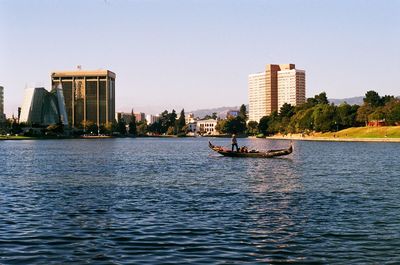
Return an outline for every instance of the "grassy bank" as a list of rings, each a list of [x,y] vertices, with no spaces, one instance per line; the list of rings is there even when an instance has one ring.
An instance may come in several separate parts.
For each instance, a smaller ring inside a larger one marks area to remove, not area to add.
[[[323,141],[361,141],[366,142],[370,141],[377,142],[400,142],[400,126],[388,126],[384,127],[358,127],[350,128],[336,132],[320,133],[313,133],[309,135],[296,134],[282,135],[275,135],[271,137],[266,137],[272,139],[289,139],[300,140]]]
[[[360,127],[350,128],[336,132],[323,133],[315,134],[314,137],[322,137],[345,138],[400,138],[400,126],[386,126],[384,127]]]
[[[37,139],[36,137],[32,137],[20,136],[0,136],[0,140],[28,140]]]

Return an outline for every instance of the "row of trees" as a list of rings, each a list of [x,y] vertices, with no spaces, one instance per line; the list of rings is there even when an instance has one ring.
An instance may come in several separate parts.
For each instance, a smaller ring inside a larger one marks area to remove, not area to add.
[[[162,135],[164,134],[169,135],[181,135],[186,134],[187,128],[186,121],[185,123],[185,118],[184,109],[181,110],[178,120],[175,110],[174,110],[170,113],[166,110],[160,114],[159,119],[155,122],[150,125],[148,129],[148,132],[155,134]]]
[[[175,110],[169,112],[166,110],[160,114],[159,120],[152,124],[148,125],[146,121],[137,121],[133,112],[131,114],[128,122],[122,119],[115,123],[103,124],[99,126],[94,121],[84,121],[72,131],[75,135],[88,134],[105,134],[109,135],[115,133],[122,135],[139,136],[143,136],[149,133],[160,135],[166,134],[169,135],[179,135],[186,134],[188,127],[185,122],[185,116],[183,108],[178,119]],[[25,136],[61,135],[64,133],[64,126],[61,124],[55,124],[47,126],[34,126],[27,130],[26,131],[27,125],[23,123],[18,123],[16,119],[9,119],[0,125],[0,134],[19,134],[23,132],[22,128],[25,128]]]
[[[325,92],[308,99],[306,103],[295,107],[285,103],[281,108],[279,112],[274,112],[269,116],[263,117],[257,125],[258,132],[267,135],[278,133],[300,133],[336,131],[351,127],[365,126],[369,121],[380,120],[388,125],[398,125],[400,122],[400,100],[392,96],[387,96],[380,97],[378,93],[374,91],[368,91],[364,97],[362,106],[344,103],[337,106],[329,103]],[[254,126],[256,125],[253,121],[248,123],[248,134],[255,134]]]
[[[175,111],[169,112],[166,110],[160,114],[159,119],[155,122],[149,125],[148,126],[146,121],[136,121],[133,112],[131,115],[131,121],[127,124],[124,120],[120,120],[116,125],[115,131],[122,135],[142,136],[146,135],[150,133],[158,135],[181,135],[186,134],[188,127],[186,124],[185,119],[184,109],[181,110],[178,120],[177,117],[178,117]]]
[[[259,135],[257,134],[269,135],[279,133],[299,133],[322,132],[336,131],[351,127],[365,126],[369,121],[376,120],[383,120],[388,125],[398,125],[400,122],[400,100],[392,96],[386,95],[382,97],[375,91],[368,91],[364,97],[362,106],[343,103],[337,106],[329,103],[326,93],[324,92],[307,99],[304,104],[297,106],[293,106],[289,104],[284,104],[278,112],[274,112],[270,115],[262,118],[259,123],[255,121],[248,121],[247,110],[245,104],[241,105],[238,117],[232,116],[219,120],[215,129],[222,134],[236,134]],[[185,116],[183,108],[178,119],[175,110],[162,112],[158,121],[148,126],[144,122],[129,124],[129,133],[135,135],[144,135],[148,133],[174,135],[185,135],[188,131],[188,127],[185,122]],[[207,115],[204,119],[217,119],[216,112],[211,115]]]
[[[375,120],[379,120],[383,121],[388,125],[397,125],[400,121],[400,100],[392,96],[387,95],[380,97],[378,93],[374,91],[368,91],[364,99],[364,104],[358,109],[357,116],[358,121],[363,122],[366,124],[370,121]]]
[[[316,95],[312,98],[308,98],[304,104],[297,106],[292,106],[289,104],[284,104],[279,111],[271,113],[271,115],[262,117],[259,123],[254,121],[248,121],[246,106],[241,104],[238,117],[230,116],[225,119],[219,119],[215,129],[222,134],[236,134],[259,135],[257,134],[269,135],[279,133],[303,133],[336,131],[351,127],[365,126],[371,121],[378,120],[388,125],[400,125],[400,99],[386,95],[382,97],[375,91],[368,91],[364,97],[362,106],[344,103],[337,106],[329,103],[325,92]],[[146,121],[136,121],[135,116],[132,111],[130,120],[128,124],[123,120],[113,124],[102,125],[98,127],[95,123],[88,121],[80,126],[80,133],[93,134],[110,134],[117,132],[122,135],[143,136],[149,133],[159,135],[185,135],[188,131],[188,126],[185,121],[185,114],[183,108],[180,113],[179,118],[174,109],[171,113],[166,110],[160,114],[159,120],[152,124],[148,125]],[[15,122],[15,119],[13,123],[9,121],[0,125],[0,133],[21,133],[23,125]],[[60,123],[59,125],[50,125],[42,130],[43,134],[63,134],[63,127]],[[212,118],[217,119],[217,114],[214,113],[203,118],[208,119]]]
[[[219,120],[217,124],[215,129],[220,133],[223,134],[241,134],[245,133],[247,129],[246,125],[246,121],[248,120],[246,107],[243,103],[240,108],[238,117],[230,116],[225,119]]]
[[[358,109],[358,105],[350,105],[346,103],[336,106],[329,103],[325,93],[322,93],[312,98],[307,99],[307,102],[299,106],[294,107],[289,104],[285,104],[281,107],[280,112],[274,112],[269,116],[263,117],[258,125],[259,133],[266,135],[281,133],[285,134],[290,133],[307,133],[312,131],[321,132],[335,131],[350,127],[358,126],[356,115]]]

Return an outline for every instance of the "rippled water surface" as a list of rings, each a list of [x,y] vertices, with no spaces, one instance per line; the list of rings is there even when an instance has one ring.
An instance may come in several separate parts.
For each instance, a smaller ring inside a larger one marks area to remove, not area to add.
[[[0,141],[0,264],[247,264],[290,263],[313,264],[400,264],[400,144],[374,143],[294,142],[294,153],[285,158],[265,159],[224,158],[210,151],[207,146],[208,139],[151,139],[58,140],[34,141]],[[262,149],[285,148],[289,142],[258,139],[239,139],[239,144]],[[218,145],[229,145],[229,139],[212,139]]]

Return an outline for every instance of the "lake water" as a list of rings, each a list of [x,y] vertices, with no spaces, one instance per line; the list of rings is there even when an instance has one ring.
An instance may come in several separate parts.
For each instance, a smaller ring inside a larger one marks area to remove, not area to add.
[[[9,141],[0,141],[0,264],[244,264],[366,264],[400,264],[400,143],[385,143],[294,142],[294,153],[287,157],[268,159],[246,159],[221,157],[207,147],[208,138],[182,139],[139,138],[135,139]],[[239,139],[239,144],[260,149],[286,148],[289,142],[260,139]],[[229,145],[229,139],[211,139],[217,145]]]

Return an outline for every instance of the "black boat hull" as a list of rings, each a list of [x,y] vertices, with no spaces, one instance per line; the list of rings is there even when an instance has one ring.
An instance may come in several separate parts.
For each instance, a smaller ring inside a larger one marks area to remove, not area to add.
[[[275,150],[270,150],[266,152],[236,152],[224,149],[223,147],[214,145],[209,142],[209,147],[214,151],[224,156],[229,157],[253,158],[270,158],[288,155],[292,153],[293,149],[292,144],[289,148],[285,149]]]

